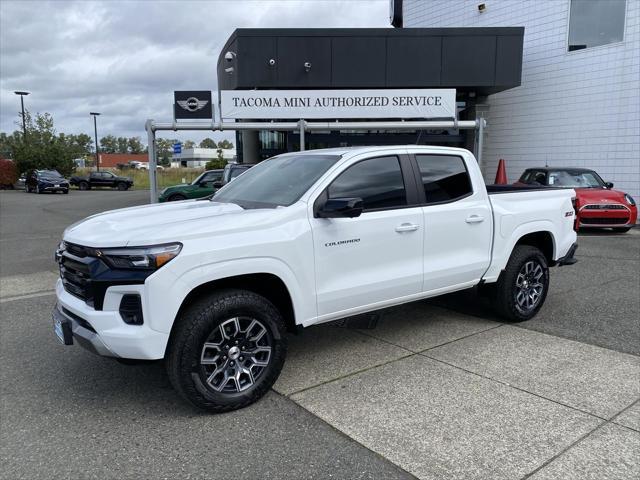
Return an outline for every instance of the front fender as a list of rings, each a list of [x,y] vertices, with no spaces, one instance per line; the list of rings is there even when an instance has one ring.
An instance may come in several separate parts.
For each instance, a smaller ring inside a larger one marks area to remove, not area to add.
[[[301,324],[317,315],[315,299],[312,294],[314,290],[313,285],[305,286],[301,284],[291,268],[284,261],[271,257],[250,257],[219,262],[198,266],[179,275],[152,276],[147,280],[148,303],[151,313],[152,329],[169,334],[181,306],[190,292],[202,285],[213,281],[241,275],[265,273],[274,275],[281,279],[287,288],[291,297],[296,323]]]

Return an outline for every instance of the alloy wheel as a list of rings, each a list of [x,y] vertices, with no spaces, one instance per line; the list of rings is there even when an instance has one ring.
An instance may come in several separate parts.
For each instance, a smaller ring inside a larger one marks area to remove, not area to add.
[[[238,393],[246,390],[255,384],[268,366],[271,358],[273,341],[270,332],[259,320],[249,317],[234,317],[223,322],[213,330],[203,345],[200,358],[200,371],[206,386],[217,392],[224,393]]]
[[[538,262],[534,260],[528,260],[522,267],[516,278],[515,298],[517,307],[522,312],[529,312],[538,306],[545,287],[543,282],[544,270],[543,266]]]

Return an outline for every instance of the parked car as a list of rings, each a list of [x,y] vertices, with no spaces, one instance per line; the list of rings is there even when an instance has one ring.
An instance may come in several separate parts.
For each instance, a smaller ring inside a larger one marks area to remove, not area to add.
[[[70,184],[76,186],[81,190],[87,190],[98,187],[105,187],[116,188],[122,191],[127,190],[133,186],[133,180],[129,177],[118,176],[108,171],[100,171],[98,172],[92,172],[87,176],[75,176],[70,178]]]
[[[165,360],[169,378],[176,390],[195,406],[217,413],[245,407],[263,396],[275,382],[284,364],[287,349],[285,332],[479,285],[503,318],[511,322],[532,319],[543,306],[549,287],[549,266],[575,264],[576,234],[573,228],[573,189],[525,189],[513,186],[486,187],[475,157],[463,148],[410,146],[315,150],[280,155],[255,165],[208,200],[127,208],[92,216],[67,228],[56,254],[61,276],[56,285],[57,304],[53,310],[54,332],[65,346],[76,342],[96,354],[124,359]]]
[[[638,212],[636,203],[630,195],[624,192],[613,189],[613,183],[604,181],[594,170],[583,168],[572,168],[545,167],[543,168],[533,168],[525,170],[517,183],[521,184],[568,188],[574,188],[576,192],[576,199],[577,215],[576,224],[577,228],[585,227],[610,228],[617,232],[625,233],[636,224]]]
[[[234,164],[228,163],[224,168],[223,178],[217,188],[219,188],[223,186],[236,178],[247,170],[257,164],[245,164],[247,163],[239,164]]]
[[[24,173],[19,176],[19,177],[15,183],[13,188],[17,189],[26,190],[26,174]]]
[[[188,199],[201,198],[213,194],[217,188],[213,185],[219,185],[223,177],[223,169],[211,170],[204,172],[189,184],[181,184],[168,187],[161,191],[159,197],[159,202],[167,202],[184,200]]]
[[[47,192],[61,192],[64,194],[68,194],[69,190],[69,183],[57,170],[31,170],[26,173],[25,179],[25,192],[30,193],[37,193],[39,194]]]

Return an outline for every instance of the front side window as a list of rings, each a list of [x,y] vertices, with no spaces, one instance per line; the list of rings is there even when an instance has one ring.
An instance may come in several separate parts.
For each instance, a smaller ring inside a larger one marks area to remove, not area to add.
[[[469,175],[463,160],[461,157],[449,155],[415,155],[421,175],[426,197],[427,203],[435,203],[452,201],[467,196],[473,192]]]
[[[624,36],[626,0],[571,0],[568,43],[568,50],[573,51],[622,41]]]
[[[349,168],[334,180],[328,190],[329,198],[349,198],[358,197],[363,199],[363,210],[399,207],[407,205],[406,191],[398,158],[394,156],[375,158],[359,162]]]

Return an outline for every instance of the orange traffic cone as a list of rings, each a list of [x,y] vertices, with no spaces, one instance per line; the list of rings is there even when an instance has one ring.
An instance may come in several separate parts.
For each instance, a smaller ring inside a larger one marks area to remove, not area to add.
[[[499,161],[496,175],[495,180],[495,184],[498,185],[506,185],[508,182],[506,171],[505,163],[504,159],[499,159]]]

